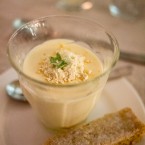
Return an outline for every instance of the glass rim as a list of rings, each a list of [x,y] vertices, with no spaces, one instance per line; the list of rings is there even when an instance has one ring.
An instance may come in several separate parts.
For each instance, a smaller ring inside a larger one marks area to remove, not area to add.
[[[67,15],[48,15],[50,16],[41,17],[28,22],[27,23],[23,25],[12,34],[8,42],[7,49],[7,51],[8,57],[12,66],[16,71],[18,74],[23,76],[27,79],[34,82],[45,86],[56,87],[63,87],[61,88],[68,87],[74,87],[87,84],[91,82],[93,82],[99,79],[107,74],[114,66],[119,58],[120,52],[119,46],[118,42],[114,36],[111,32],[107,31],[106,30],[103,26],[94,20],[87,18],[75,16]],[[41,81],[29,76],[30,75],[25,74],[21,69],[19,69],[13,61],[13,57],[12,59],[9,49],[10,51],[10,44],[17,34],[22,31],[25,27],[35,23],[36,22],[42,21],[53,17],[57,17],[62,18],[60,17],[67,18],[80,19],[86,21],[96,24],[100,28],[105,32],[103,33],[109,34],[109,35],[116,45],[114,48],[113,55],[111,63],[108,67],[104,72],[97,76],[92,79],[84,81],[85,82],[78,83],[62,84],[57,84],[46,82]]]

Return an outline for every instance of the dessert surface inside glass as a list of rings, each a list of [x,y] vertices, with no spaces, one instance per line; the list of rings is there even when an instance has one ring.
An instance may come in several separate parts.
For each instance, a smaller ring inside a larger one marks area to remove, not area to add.
[[[92,52],[88,49],[83,46],[80,45],[76,42],[72,40],[62,39],[52,39],[54,40],[49,40],[39,45],[32,49],[26,57],[24,61],[23,68],[23,72],[30,76],[31,77],[39,80],[45,82],[56,84],[64,84],[62,85],[69,84],[81,83],[83,82],[94,78],[101,74],[103,72],[103,68],[101,62],[97,56]]]

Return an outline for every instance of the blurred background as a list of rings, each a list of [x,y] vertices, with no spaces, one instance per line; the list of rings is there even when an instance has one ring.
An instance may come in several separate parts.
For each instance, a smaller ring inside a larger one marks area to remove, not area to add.
[[[113,33],[118,41],[121,51],[133,54],[138,54],[136,55],[145,60],[145,0],[86,0],[0,0],[0,74],[7,70],[10,66],[7,56],[6,52],[7,46],[8,41],[13,32],[22,24],[26,22],[37,18],[46,16],[51,15],[70,15],[79,16],[91,19],[96,21],[105,27],[105,28]],[[145,63],[137,63],[134,61],[129,61],[121,57],[116,67],[120,67],[127,65],[131,66],[133,69],[130,75],[126,75],[127,78],[133,85],[139,93],[145,104]]]

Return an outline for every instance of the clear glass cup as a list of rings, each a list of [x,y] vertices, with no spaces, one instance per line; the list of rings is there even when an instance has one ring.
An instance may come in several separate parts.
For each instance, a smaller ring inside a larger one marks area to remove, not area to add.
[[[119,57],[119,50],[117,41],[111,33],[107,32],[104,28],[94,21],[83,18],[76,17],[72,16],[50,16],[34,20],[24,25],[12,35],[8,43],[8,53],[10,61],[12,65],[18,74],[20,83],[24,94],[27,99],[36,113],[38,117],[46,127],[54,129],[67,128],[78,124],[84,121],[88,116],[92,110],[99,98],[108,78],[110,72],[113,67],[116,63]],[[29,76],[23,72],[23,63],[27,54],[36,46],[46,41],[59,38],[63,38],[73,40],[77,43],[89,49],[97,55],[101,62],[103,67],[103,73],[92,80],[77,84],[63,85],[54,85],[47,83],[42,82],[35,79]]]

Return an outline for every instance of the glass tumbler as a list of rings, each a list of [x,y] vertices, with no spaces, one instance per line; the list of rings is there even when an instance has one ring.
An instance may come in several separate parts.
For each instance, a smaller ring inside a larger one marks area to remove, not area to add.
[[[110,72],[113,67],[116,63],[119,57],[119,49],[118,44],[116,40],[112,34],[104,29],[104,28],[94,21],[83,18],[71,16],[49,16],[34,20],[24,25],[13,34],[10,39],[8,43],[8,55],[13,68],[17,71],[22,90],[25,96],[40,120],[47,128],[55,129],[68,128],[78,124],[86,120],[86,119],[99,99],[99,98],[108,78]],[[36,46],[46,41],[54,39],[61,39],[59,38],[73,40],[80,45],[86,48],[91,50],[100,60],[102,64],[103,70],[102,74],[96,77],[91,80],[85,81],[81,83],[75,84],[63,85],[46,83],[33,78],[33,77],[28,75],[23,72],[23,63],[28,53]]]

